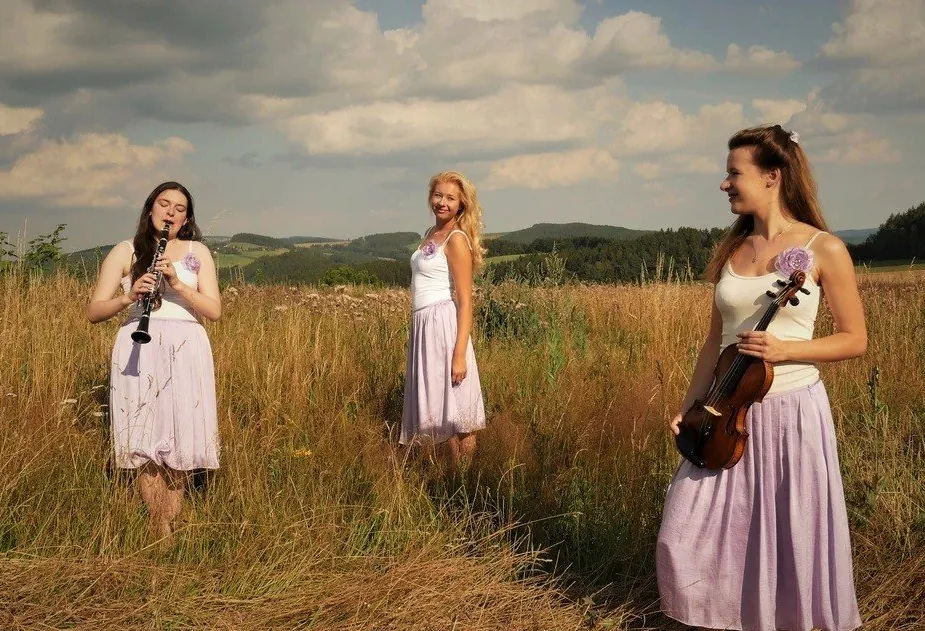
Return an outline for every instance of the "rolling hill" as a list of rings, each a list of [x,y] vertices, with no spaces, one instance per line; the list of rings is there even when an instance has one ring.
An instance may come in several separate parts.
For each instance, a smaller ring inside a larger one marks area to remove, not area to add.
[[[519,243],[530,243],[537,239],[546,238],[597,237],[620,240],[632,239],[655,231],[645,230],[635,230],[621,227],[574,222],[572,223],[539,223],[525,229],[504,233],[495,233],[496,238]]]
[[[862,243],[871,235],[877,232],[877,229],[851,229],[847,230],[835,231],[834,234],[848,244],[857,244]]]

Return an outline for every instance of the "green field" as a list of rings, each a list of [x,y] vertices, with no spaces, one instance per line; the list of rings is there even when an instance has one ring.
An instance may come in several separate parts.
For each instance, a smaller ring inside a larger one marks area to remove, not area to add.
[[[259,258],[278,255],[287,252],[288,248],[268,249],[264,249],[252,244],[242,243],[235,243],[235,251],[230,252],[218,251],[214,252],[216,263],[219,268],[224,268],[238,266],[244,266]]]
[[[503,255],[491,257],[485,259],[486,265],[492,265],[498,263],[515,260],[525,255],[523,254],[511,254],[507,255]]]
[[[859,270],[863,270],[871,272],[891,272],[902,271],[925,270],[925,262],[918,262],[906,260],[889,260],[885,261],[876,261],[869,264],[861,264],[857,266]]]

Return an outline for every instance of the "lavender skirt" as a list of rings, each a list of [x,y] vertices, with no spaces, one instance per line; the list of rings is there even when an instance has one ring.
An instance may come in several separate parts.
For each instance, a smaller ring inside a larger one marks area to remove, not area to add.
[[[745,424],[750,435],[743,458],[734,468],[718,472],[698,469],[685,460],[678,469],[668,491],[657,546],[657,575],[663,613],[688,625],[719,629],[810,631],[813,627],[827,631],[846,631],[861,626],[855,593],[849,530],[830,405],[824,385],[819,381],[809,386],[769,396],[750,408]]]
[[[452,356],[456,341],[457,327],[457,310],[454,301],[447,300],[415,310],[413,314],[407,356],[406,375],[400,444],[408,444],[412,442],[437,443],[442,442],[459,433],[467,433],[483,429],[486,423],[483,397],[471,337],[466,352],[467,375],[458,386],[452,386],[451,379]]]
[[[132,319],[120,327],[112,353],[111,370],[110,411],[115,463],[119,468],[135,468],[150,462],[177,470],[218,469],[218,439],[214,369],[210,344],[203,327],[198,322],[172,319],[151,319],[149,329],[152,339],[148,344],[137,344],[129,338],[137,326],[137,320]]]

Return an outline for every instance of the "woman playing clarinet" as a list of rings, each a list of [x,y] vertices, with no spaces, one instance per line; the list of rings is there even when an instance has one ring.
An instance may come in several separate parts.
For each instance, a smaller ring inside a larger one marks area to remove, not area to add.
[[[710,327],[680,412],[669,424],[676,435],[683,415],[711,386],[714,368],[722,348],[736,343],[739,353],[768,362],[774,369],[769,393],[749,408],[744,422],[748,436],[742,460],[730,469],[704,470],[685,460],[678,469],[668,490],[657,547],[657,570],[662,610],[672,618],[702,629],[738,629],[756,631],[848,631],[861,625],[854,588],[849,530],[830,404],[816,365],[861,356],[867,348],[866,325],[852,261],[844,243],[828,232],[817,199],[815,181],[797,135],[774,125],[741,130],[728,141],[727,175],[721,186],[737,219],[717,247],[706,274],[715,285]],[[765,331],[754,330],[779,280],[785,280],[797,270],[805,272],[808,295],[799,294],[799,302],[780,311]],[[814,322],[823,295],[832,314],[836,332],[813,339]]]
[[[117,335],[111,358],[110,414],[115,466],[137,471],[138,488],[147,508],[152,532],[161,537],[169,537],[181,509],[187,472],[197,469],[215,469],[219,466],[215,383],[211,347],[200,319],[218,320],[222,312],[215,267],[210,252],[201,241],[201,232],[196,223],[192,195],[178,182],[165,182],[153,189],[144,204],[134,239],[118,243],[105,258],[86,314],[92,323],[102,322],[128,309],[127,316]],[[145,297],[154,292],[147,335],[131,335],[138,332]]]

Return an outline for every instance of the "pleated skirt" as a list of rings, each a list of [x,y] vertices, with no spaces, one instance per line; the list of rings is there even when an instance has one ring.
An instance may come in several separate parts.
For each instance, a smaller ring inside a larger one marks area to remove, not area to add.
[[[830,631],[847,631],[861,626],[855,593],[849,529],[830,405],[824,385],[819,381],[809,386],[769,396],[750,407],[745,423],[749,434],[743,459],[730,470],[714,471],[699,469],[685,460],[677,471],[667,493],[657,547],[657,575],[663,613],[688,625],[719,629],[809,631],[814,628]]]
[[[146,344],[133,343],[130,336],[137,326],[137,320],[129,320],[119,330],[111,357],[110,415],[115,465],[121,468],[137,468],[149,462],[176,470],[215,469],[219,467],[219,450],[214,369],[211,347],[204,328],[198,322],[174,319],[151,319],[149,329],[152,340]]]
[[[411,331],[408,343],[403,411],[399,442],[406,445],[413,442],[430,443],[441,443],[457,434],[473,432],[484,428],[486,424],[484,403],[473,345],[470,337],[466,351],[467,375],[458,386],[452,386],[452,359],[457,333],[457,310],[454,301],[447,300],[415,310],[412,315]]]

